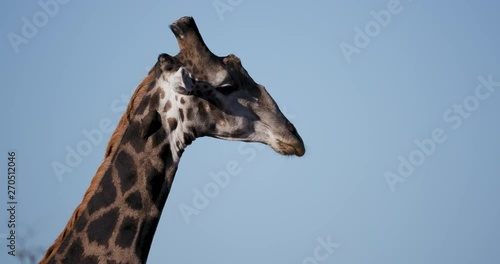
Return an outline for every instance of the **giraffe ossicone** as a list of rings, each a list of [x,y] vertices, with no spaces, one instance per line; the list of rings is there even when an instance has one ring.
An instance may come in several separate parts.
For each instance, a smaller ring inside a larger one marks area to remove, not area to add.
[[[219,57],[211,53],[205,44],[192,17],[184,17],[173,23],[171,27],[177,39],[181,51],[175,56],[161,53],[156,64],[135,91],[127,108],[109,142],[104,159],[81,202],[74,212],[63,231],[46,253],[40,263],[146,263],[155,231],[175,176],[180,158],[185,148],[197,138],[206,136],[223,139],[265,143],[280,154],[302,156],[305,152],[304,144],[293,124],[283,115],[278,106],[263,86],[254,82],[235,55]]]

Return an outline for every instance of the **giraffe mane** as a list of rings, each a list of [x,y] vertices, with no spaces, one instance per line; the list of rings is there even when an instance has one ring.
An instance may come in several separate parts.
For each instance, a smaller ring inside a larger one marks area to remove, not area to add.
[[[105,153],[104,161],[99,167],[88,188],[84,195],[81,203],[77,207],[71,216],[63,230],[53,243],[47,250],[44,257],[40,263],[46,263],[56,252],[75,225],[80,216],[83,214],[92,195],[96,192],[104,174],[106,172],[110,165],[117,148],[121,141],[126,129],[130,123],[131,117],[139,105],[145,95],[151,87],[158,76],[160,71],[158,63],[150,70],[148,74],[135,90],[128,105],[108,143]]]

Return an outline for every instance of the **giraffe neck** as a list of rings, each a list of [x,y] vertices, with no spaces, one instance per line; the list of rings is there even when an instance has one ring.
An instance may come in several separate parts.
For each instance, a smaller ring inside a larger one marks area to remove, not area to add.
[[[123,137],[99,183],[95,187],[95,191],[89,198],[88,202],[81,215],[76,220],[75,226],[59,247],[54,257],[54,261],[65,263],[96,262],[115,261],[115,263],[142,263],[146,262],[155,231],[168,196],[180,158],[186,146],[190,144],[195,138],[194,132],[183,132],[181,119],[177,124],[176,113],[160,116],[157,109],[164,108],[169,100],[158,100],[164,102],[157,105],[139,106],[133,119],[124,133]],[[150,95],[162,97],[161,92]]]

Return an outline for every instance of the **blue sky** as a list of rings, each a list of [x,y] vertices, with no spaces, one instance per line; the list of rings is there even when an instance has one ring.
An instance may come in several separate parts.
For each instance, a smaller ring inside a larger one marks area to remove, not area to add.
[[[204,138],[196,140],[184,154],[150,252],[149,263],[455,263],[499,263],[500,181],[500,127],[498,121],[500,110],[500,71],[499,4],[492,1],[428,1],[406,0],[289,2],[256,0],[184,1],[111,1],[103,2],[62,1],[46,10],[37,2],[1,2],[1,75],[2,81],[0,101],[2,176],[7,170],[7,151],[15,150],[17,155],[17,215],[18,249],[45,250],[60,232],[80,201],[104,155],[104,148],[111,133],[102,127],[116,125],[132,93],[161,53],[177,54],[178,46],[167,25],[182,16],[193,15],[208,46],[217,55],[237,54],[253,79],[265,86],[299,131],[307,147],[306,157],[298,158],[283,157],[264,146]],[[209,175],[226,171],[229,163],[239,168],[228,185],[187,221],[179,208],[192,204],[196,192],[215,182]],[[86,133],[98,130],[104,136],[72,164],[71,171],[58,176],[53,167],[54,162],[68,165],[66,155],[87,143]],[[8,231],[6,214],[0,214],[0,263],[21,263],[7,254],[4,236]],[[7,208],[6,193],[1,191],[0,208]],[[35,31],[22,30],[26,22],[34,23]],[[6,191],[7,179],[3,175],[0,188]]]

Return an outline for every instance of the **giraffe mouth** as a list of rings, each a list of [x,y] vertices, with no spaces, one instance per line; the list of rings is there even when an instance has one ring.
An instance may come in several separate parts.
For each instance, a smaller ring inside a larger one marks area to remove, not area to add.
[[[305,148],[303,143],[302,140],[298,140],[298,142],[291,143],[287,143],[283,141],[279,140],[276,140],[276,144],[271,146],[275,151],[282,155],[295,155],[299,157],[303,156],[305,153]]]

